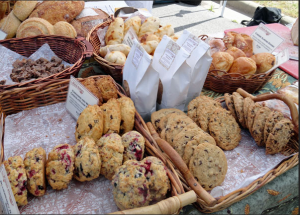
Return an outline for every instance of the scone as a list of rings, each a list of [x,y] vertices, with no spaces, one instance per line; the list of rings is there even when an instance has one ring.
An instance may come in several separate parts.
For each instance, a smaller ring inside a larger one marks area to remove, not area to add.
[[[254,55],[250,58],[253,59],[256,63],[257,69],[256,73],[261,74],[259,73],[264,73],[271,69],[275,64],[276,62],[275,56],[270,53],[259,53]]]
[[[117,168],[122,165],[124,149],[124,146],[122,145],[122,141],[121,137],[117,134],[116,133],[112,133],[110,134],[106,134],[97,141],[98,151],[100,156],[101,162],[101,174],[105,176],[107,179],[112,180],[113,175],[114,175]]]
[[[189,169],[201,186],[206,190],[211,190],[215,187],[222,184],[225,178],[227,171],[227,160],[225,155],[223,151],[217,146],[207,143],[202,143],[196,148],[192,157],[189,164]]]
[[[103,134],[112,133],[119,133],[120,129],[121,119],[121,111],[120,104],[118,100],[114,98],[112,98],[106,103],[101,106],[101,108],[103,112]]]
[[[104,102],[105,102],[112,98],[118,98],[118,91],[114,83],[112,78],[109,76],[105,76],[107,77],[103,77],[96,80],[96,84],[101,93]]]
[[[10,182],[11,188],[16,202],[18,206],[22,206],[27,205],[27,191],[26,187],[27,183],[27,179],[23,161],[21,157],[19,156],[13,156],[15,157],[10,157],[5,161],[4,162],[4,166],[7,173],[8,178]]]
[[[123,162],[123,163],[127,161],[128,160],[135,160],[139,161],[143,159],[145,148],[145,140],[144,138],[139,132],[135,131],[129,131],[122,136],[122,143],[124,147]]]
[[[90,181],[94,179],[99,177],[100,173],[101,165],[101,161],[97,146],[94,140],[86,136],[87,137],[83,137],[74,147],[75,162],[74,177],[74,178],[82,182],[86,181]]]
[[[81,82],[94,96],[96,96],[99,100],[99,105],[101,106],[103,102],[103,99],[100,91],[97,86],[96,81],[92,78],[87,78],[85,79]]]
[[[266,142],[270,133],[271,133],[276,123],[282,120],[283,118],[284,120],[284,115],[279,111],[274,110],[274,111],[271,112],[267,118],[265,123],[264,130],[264,142]]]
[[[239,93],[235,92],[232,95],[236,113],[238,120],[241,125],[241,126],[245,128],[246,127],[245,123],[244,119],[245,121],[243,106],[244,108],[244,99]]]
[[[60,190],[65,189],[69,186],[68,185],[72,178],[74,169],[74,157],[75,159],[74,152],[72,146],[71,146],[67,144],[62,144],[55,146],[51,152],[49,153],[46,165],[46,174],[48,181],[48,182],[53,189]]]
[[[77,121],[75,135],[76,141],[78,142],[82,137],[86,136],[90,137],[95,141],[99,140],[101,138],[103,131],[103,113],[101,109],[98,105],[88,105],[82,112],[78,118]]]
[[[135,107],[133,101],[128,97],[122,96],[124,97],[119,98],[118,100],[120,104],[121,112],[121,116],[120,133],[121,135],[128,132],[133,130],[134,126],[135,114]]]
[[[46,190],[46,178],[45,174],[46,162],[46,153],[44,149],[42,148],[35,148],[25,154],[24,162],[27,178],[27,188],[30,193],[35,196],[42,196],[45,194]]]

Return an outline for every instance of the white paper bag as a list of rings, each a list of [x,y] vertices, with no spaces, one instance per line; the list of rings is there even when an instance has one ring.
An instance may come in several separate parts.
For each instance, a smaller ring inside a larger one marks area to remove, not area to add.
[[[130,92],[130,96],[134,103],[137,111],[142,116],[145,121],[149,121],[152,112],[156,111],[156,105],[157,95],[159,83],[159,77],[158,72],[154,70],[151,66],[151,57],[142,47],[138,41],[134,38],[133,45],[130,51],[123,69],[123,87]]]
[[[179,45],[187,51],[190,55],[186,61],[186,63],[190,66],[192,71],[191,74],[191,80],[185,105],[185,111],[187,111],[187,107],[190,101],[196,97],[199,96],[202,90],[212,59],[210,56],[209,51],[210,46],[203,41],[186,30],[184,30],[183,33],[176,42]]]
[[[154,55],[152,62],[152,66],[159,74],[163,87],[162,100],[160,104],[158,104],[158,109],[169,108],[175,108],[179,109],[183,111],[187,97],[188,90],[191,79],[191,67],[186,63],[186,59],[190,56],[187,52],[177,44],[170,38],[168,36],[164,36],[159,44],[156,49]]]

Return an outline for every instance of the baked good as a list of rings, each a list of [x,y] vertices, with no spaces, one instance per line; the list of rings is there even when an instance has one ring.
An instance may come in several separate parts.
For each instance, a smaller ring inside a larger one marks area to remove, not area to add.
[[[155,32],[159,29],[160,23],[160,21],[158,17],[148,17],[141,26],[140,30],[138,34],[138,38],[139,37],[146,34],[150,34]]]
[[[141,43],[141,45],[145,50],[148,54],[153,55],[154,55],[154,53],[159,43],[159,42],[155,40],[150,40],[152,41],[147,41],[143,43]]]
[[[249,35],[245,34],[236,34],[234,39],[233,46],[234,46],[242,50],[246,55],[246,57],[251,57],[253,54],[253,40]]]
[[[85,79],[81,82],[94,96],[96,96],[99,100],[99,105],[101,106],[103,102],[103,99],[100,91],[97,86],[96,82],[94,78],[87,78]]]
[[[17,31],[16,37],[19,38],[27,37],[31,36],[42,35],[53,35],[54,33],[54,29],[53,25],[46,20],[41,18],[30,18],[21,23]]]
[[[83,9],[85,4],[84,1],[44,1],[40,4],[39,4],[29,17],[30,18],[42,18],[46,20],[52,24],[53,25],[58,22],[61,21],[71,22],[76,16],[80,14]]]
[[[246,74],[255,74],[256,70],[256,65],[255,61],[250,58],[246,57],[240,57],[236,59],[235,59],[228,73],[236,73],[245,75]]]
[[[279,111],[274,110],[274,111],[271,112],[267,118],[265,123],[264,130],[264,141],[266,144],[269,135],[272,131],[276,123],[282,120],[283,118],[284,120],[284,115]]]
[[[123,40],[124,36],[124,21],[122,18],[118,17],[114,19],[114,20],[109,26],[105,36],[105,41],[106,45],[108,45],[121,44]]]
[[[101,47],[100,50],[100,54],[103,58],[104,57],[106,56],[108,52],[116,51],[120,51],[121,52],[127,57],[129,53],[131,48],[127,45],[125,44],[117,44],[113,45],[108,45],[104,47]]]
[[[256,115],[260,108],[262,108],[262,106],[258,103],[253,103],[255,104],[251,104],[249,107],[248,112],[247,116],[248,115],[247,119],[248,119],[247,125],[250,133],[252,133],[252,130],[254,119]]]
[[[275,56],[270,53],[259,53],[252,56],[251,59],[255,61],[257,68],[256,73],[261,74],[259,73],[264,73],[271,69],[275,64],[276,62]]]
[[[267,107],[262,107],[257,113],[254,119],[253,123],[252,130],[251,134],[258,146],[265,146],[264,137],[264,129],[267,117],[268,117],[271,112],[271,110]]]
[[[154,34],[146,34],[141,36],[137,39],[139,39],[140,43],[144,43],[148,41],[153,41],[153,40],[158,42],[158,44],[161,40],[161,38]]]
[[[106,134],[100,138],[97,142],[98,150],[100,156],[101,162],[101,174],[105,176],[107,179],[112,180],[112,178],[116,171],[118,167],[122,165],[124,149],[124,147],[122,144],[122,140],[120,136],[118,134],[114,133],[109,133],[111,134]]]
[[[107,61],[112,63],[124,65],[126,61],[126,55],[119,51],[113,51],[111,52],[110,52],[106,55],[104,59],[107,60]]]
[[[11,38],[15,36],[17,32],[17,30],[21,24],[21,21],[14,15],[13,11],[11,11],[8,16],[3,18],[1,21],[1,30],[8,34],[7,35],[6,39],[7,39]]]
[[[39,1],[16,1],[13,8],[13,12],[14,14],[20,21],[24,21],[31,13],[34,9],[38,2]]]
[[[245,123],[244,110],[243,111],[244,105],[244,99],[239,93],[235,92],[233,92],[232,97],[233,95],[233,100],[235,108],[236,113],[238,120],[241,125],[241,126],[245,128],[246,127]]]
[[[27,179],[23,161],[21,157],[19,156],[13,156],[15,157],[10,157],[6,160],[4,162],[4,166],[9,180],[14,197],[17,204],[17,206],[22,206],[27,205],[27,189],[26,191]]]
[[[117,135],[120,131],[121,115],[121,109],[120,104],[118,100],[114,98],[111,99],[106,102],[108,103],[106,103],[101,106],[101,110],[103,111],[103,134],[112,133],[117,133]]]
[[[75,159],[73,148],[68,144],[62,144],[55,146],[52,150],[48,155],[48,159],[46,165],[46,174],[48,181],[48,182],[52,188],[58,190],[65,189],[69,186],[68,185],[72,178],[74,169],[74,157]]]
[[[136,34],[137,35],[138,35],[141,25],[141,18],[139,16],[135,16],[127,20],[124,24],[124,36],[125,36],[127,32],[130,28],[131,26]]]
[[[225,32],[225,36],[223,37],[223,41],[224,43],[226,48],[228,49],[232,47],[235,39],[235,37],[238,33],[237,32],[229,31],[230,32]]]
[[[245,128],[248,128],[249,130],[248,123],[248,112],[249,108],[253,103],[254,105],[254,101],[249,97],[246,97],[244,100],[243,111],[244,115],[243,113],[244,116]]]
[[[53,27],[54,27],[54,33],[55,35],[64,36],[72,38],[76,38],[77,37],[77,33],[75,29],[72,25],[67,22],[63,21],[58,21],[60,22],[55,23]]]
[[[179,36],[178,35],[174,35],[170,37],[175,43],[179,38]]]
[[[74,150],[75,160],[74,167],[75,165],[74,172],[74,178],[79,181],[83,182],[86,181],[90,181],[94,179],[99,177],[100,173],[101,165],[101,161],[97,146],[94,140],[89,137],[85,136],[86,137],[81,138],[78,143],[74,146]]]
[[[225,52],[217,52],[212,55],[212,62],[210,66],[209,71],[216,70],[221,70],[227,72],[228,72],[231,67],[233,63],[234,59],[229,53]]]
[[[237,48],[233,46],[229,48],[225,51],[228,53],[235,58],[234,59],[234,60],[240,57],[246,57],[246,54],[240,49]]]
[[[201,98],[203,97],[199,96],[189,102],[188,107],[187,116],[190,117],[195,123],[197,120],[197,107],[199,102],[201,102]]]
[[[145,140],[143,136],[139,133],[136,131],[129,131],[122,136],[122,143],[124,147],[123,162],[123,163],[127,161],[128,160],[135,160],[140,161],[143,159],[145,147]]]
[[[109,99],[114,98],[118,99],[118,91],[114,83],[113,79],[109,76],[105,76],[98,79],[96,81],[97,86],[100,91],[104,102],[107,102]]]
[[[8,11],[8,10],[10,7],[10,2],[6,1],[1,1],[0,4],[0,20],[3,19]],[[0,22],[0,28],[1,26],[1,20]]]
[[[225,178],[227,171],[227,160],[225,155],[223,151],[217,146],[207,143],[202,144],[198,145],[194,152],[193,156],[191,158],[189,165],[189,169],[201,186],[206,190],[211,190],[215,187],[222,184]]]
[[[46,190],[46,178],[45,174],[46,162],[46,153],[44,149],[40,147],[41,148],[35,148],[26,153],[24,160],[24,164],[26,172],[27,178],[27,188],[30,193],[35,196],[42,196],[45,194]]]
[[[124,97],[119,98],[118,100],[120,104],[121,112],[121,116],[120,133],[121,135],[128,132],[133,130],[134,126],[135,114],[135,107],[133,101],[128,97],[122,96]]]
[[[237,122],[238,120],[238,119],[235,112],[236,112],[235,109],[235,108],[233,100],[233,96],[227,93],[225,93],[224,96],[226,105],[231,114],[235,119]]]
[[[91,138],[95,141],[96,141],[101,138],[103,131],[104,114],[100,107],[97,105],[88,105],[81,113],[77,120],[75,135],[76,141],[78,142],[82,137],[87,136]]]
[[[208,39],[208,43],[210,47],[210,51],[211,55],[217,52],[223,52],[225,51],[225,47],[224,42],[220,39]]]
[[[293,134],[293,130],[294,126],[290,119],[283,119],[278,122],[275,125],[271,133],[270,133],[266,142],[266,154],[275,154],[281,152],[281,151],[285,145],[289,142],[290,139]]]
[[[165,35],[169,36],[169,37],[174,35],[174,27],[173,29],[172,25],[168,24],[169,25],[166,25],[162,27],[161,27],[155,32],[153,33],[157,36],[161,38]]]

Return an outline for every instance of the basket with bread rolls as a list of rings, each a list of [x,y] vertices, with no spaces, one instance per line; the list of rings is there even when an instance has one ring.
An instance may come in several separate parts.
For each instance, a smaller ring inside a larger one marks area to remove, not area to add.
[[[200,35],[201,39],[205,41],[210,45],[211,49],[212,62],[205,82],[204,87],[219,93],[231,93],[237,90],[238,88],[242,88],[248,92],[253,93],[261,88],[272,76],[275,70],[268,71],[276,64],[276,57],[270,53],[263,53],[253,54],[253,39],[248,35],[231,31],[226,33],[223,38],[210,38],[205,35]]]
[[[178,38],[178,36],[174,34],[174,29],[170,24],[161,27],[159,17],[149,17],[144,21],[138,16],[133,16],[128,18],[113,17],[107,21],[94,27],[88,34],[87,39],[92,45],[94,58],[101,65],[105,72],[113,77],[117,81],[122,81],[122,70],[126,60],[127,56],[130,51],[130,46],[123,43],[125,36],[130,29],[136,34],[138,40],[147,53],[153,56],[156,48],[164,35],[171,37],[175,42]]]

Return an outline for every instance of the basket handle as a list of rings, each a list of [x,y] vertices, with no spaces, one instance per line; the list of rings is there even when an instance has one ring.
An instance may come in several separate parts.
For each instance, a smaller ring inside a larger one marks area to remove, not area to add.
[[[148,122],[147,125],[151,134],[157,143],[160,147],[170,158],[174,164],[179,170],[189,185],[196,193],[199,197],[205,201],[208,205],[212,207],[213,206],[217,203],[217,200],[210,195],[195,179],[194,177],[189,170],[187,166],[178,153],[173,149],[169,143],[159,137],[159,136],[155,130],[151,122]]]
[[[92,44],[83,37],[77,37],[76,39],[81,42],[85,44],[86,48],[85,52],[82,54],[85,55],[85,58],[88,59],[92,57],[93,53],[93,48]]]

